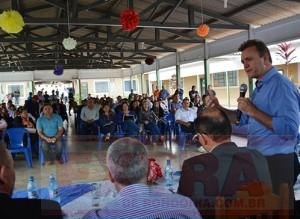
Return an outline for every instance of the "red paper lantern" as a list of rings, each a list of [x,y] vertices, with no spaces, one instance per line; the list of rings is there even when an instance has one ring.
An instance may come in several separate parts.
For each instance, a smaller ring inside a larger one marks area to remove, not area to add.
[[[154,62],[154,57],[153,56],[149,56],[145,59],[145,63],[148,65],[152,65]]]
[[[210,30],[209,26],[205,24],[202,24],[198,26],[197,31],[197,35],[201,37],[206,37],[208,34]]]
[[[138,13],[132,9],[127,9],[123,11],[120,16],[120,24],[121,24],[124,31],[131,31],[135,29],[138,25],[140,20]]]

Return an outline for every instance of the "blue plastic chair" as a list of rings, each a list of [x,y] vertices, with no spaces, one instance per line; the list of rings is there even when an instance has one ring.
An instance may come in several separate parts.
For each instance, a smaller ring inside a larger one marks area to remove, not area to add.
[[[178,128],[178,145],[180,150],[185,150],[186,142],[187,138],[191,137],[194,135],[191,133],[185,133],[182,129],[180,124],[176,123],[176,124]]]
[[[175,115],[172,113],[170,112],[164,116],[164,120],[167,122],[165,128],[165,135],[166,135],[169,142],[170,147],[172,144],[172,132],[175,136]]]
[[[62,144],[61,159],[62,163],[67,163],[68,161],[68,155],[67,148],[65,140],[65,136],[63,134],[61,137]],[[42,148],[42,141],[40,137],[39,140],[39,159],[40,165],[44,165],[45,164],[45,160]]]
[[[31,167],[32,169],[32,157],[31,144],[29,132],[24,128],[11,128],[6,131],[6,132],[9,138],[8,150],[13,154],[20,153],[24,153],[25,157],[28,167]],[[27,146],[24,146],[23,142],[23,138],[26,133],[27,137]]]

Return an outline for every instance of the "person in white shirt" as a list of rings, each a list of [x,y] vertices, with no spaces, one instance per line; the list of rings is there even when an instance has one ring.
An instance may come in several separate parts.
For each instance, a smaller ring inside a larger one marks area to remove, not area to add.
[[[185,99],[184,97],[182,104],[182,108],[180,108],[176,111],[175,115],[175,119],[176,123],[180,124],[181,126],[182,131],[186,133],[194,133],[195,131],[194,125],[194,121],[197,117],[197,111],[194,109],[189,107],[190,103],[189,99],[186,97]]]
[[[88,99],[87,101],[87,105],[82,108],[80,116],[81,120],[81,129],[84,135],[85,134],[97,134],[98,127],[99,113],[99,107],[94,105],[93,99]]]

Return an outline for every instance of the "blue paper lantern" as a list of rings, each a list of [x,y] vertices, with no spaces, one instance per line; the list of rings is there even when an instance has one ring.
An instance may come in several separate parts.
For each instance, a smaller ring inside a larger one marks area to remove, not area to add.
[[[56,66],[53,73],[55,73],[53,74],[59,76],[62,75],[64,70],[63,65],[60,65]]]

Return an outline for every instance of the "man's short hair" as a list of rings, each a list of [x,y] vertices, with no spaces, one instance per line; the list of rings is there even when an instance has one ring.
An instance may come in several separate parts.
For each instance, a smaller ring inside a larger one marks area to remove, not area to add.
[[[52,104],[49,102],[45,102],[43,106],[43,107],[50,106],[52,108],[53,108]]]
[[[232,128],[230,122],[230,121],[226,115],[223,111],[216,108],[210,108],[201,112],[195,122],[196,131],[200,134],[206,134],[210,136],[214,141],[219,142],[227,139],[230,138],[232,132]]]
[[[258,52],[260,57],[262,57],[266,54],[268,54],[270,63],[272,63],[272,60],[270,52],[268,48],[265,43],[261,41],[256,39],[251,39],[253,40],[248,40],[242,43],[239,48],[238,50],[241,52],[246,49],[250,47],[255,46]]]
[[[191,100],[187,97],[186,97],[181,101],[189,101]]]
[[[142,180],[146,178],[148,170],[148,153],[146,147],[139,141],[133,138],[127,137],[118,140],[112,143],[108,149],[107,154],[107,164],[111,174],[115,180],[119,183],[123,185],[129,185],[137,183]]]

